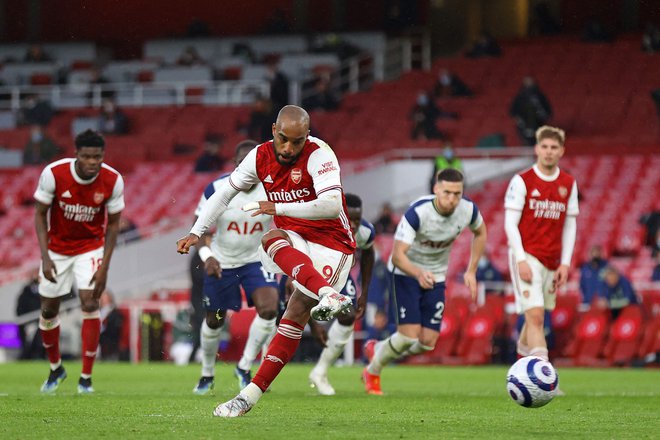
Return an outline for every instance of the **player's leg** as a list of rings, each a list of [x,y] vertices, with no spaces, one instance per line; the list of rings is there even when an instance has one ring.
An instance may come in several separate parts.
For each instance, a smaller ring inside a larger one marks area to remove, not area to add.
[[[445,282],[436,284],[432,290],[428,291],[422,296],[421,305],[421,321],[422,327],[417,341],[406,351],[406,356],[416,355],[432,351],[435,347],[438,339],[443,315],[445,308]]]
[[[41,302],[41,313],[39,323],[43,346],[45,350],[50,364],[49,375],[41,387],[41,392],[52,393],[56,391],[60,384],[67,376],[66,372],[61,362],[61,355],[59,347],[60,329],[59,313],[61,297],[70,293],[73,283],[73,266],[74,258],[53,253],[49,251],[49,254],[57,269],[56,283],[49,281],[41,273],[39,279],[39,291]]]
[[[206,310],[206,316],[200,329],[201,369],[201,377],[193,390],[193,394],[204,395],[210,392],[214,387],[215,365],[223,326],[227,309],[240,310],[241,303],[239,279],[234,269],[223,271],[221,278],[204,275],[203,300]]]
[[[76,256],[73,267],[74,275],[78,288],[83,320],[81,329],[82,355],[82,369],[78,387],[78,393],[85,394],[94,392],[91,376],[100,338],[101,324],[99,306],[99,298],[94,296],[94,286],[91,282],[92,277],[101,264],[103,256],[103,247],[98,249]]]
[[[518,267],[513,251],[509,248],[509,256],[508,261],[511,277],[515,301],[516,312],[520,315],[524,316],[524,312],[530,300],[532,289],[532,284],[524,281],[520,278]],[[528,356],[530,348],[528,340],[528,327],[525,319],[519,334],[516,347],[518,356],[523,357]],[[534,281],[534,273],[532,279]]]
[[[310,310],[317,301],[296,290],[289,300],[287,307],[278,327],[276,333],[260,366],[251,383],[246,387],[234,398],[217,406],[213,414],[221,417],[236,417],[244,415],[255,405],[296,351],[302,337],[303,330],[310,316]]]
[[[417,341],[421,330],[421,303],[424,292],[416,280],[408,276],[394,275],[393,277],[398,319],[397,331],[385,340],[377,343],[374,348],[374,355],[363,372],[363,378],[366,390],[369,394],[382,394],[380,386],[380,375],[383,368],[394,360],[404,357],[406,353]]]
[[[547,271],[542,264],[536,258],[527,253],[527,260],[532,273],[532,283],[527,283],[518,279],[518,291],[516,294],[516,300],[519,305],[519,310],[523,312],[525,320],[519,341],[520,343],[518,347],[521,354],[526,353],[526,355],[538,356],[548,361],[548,352],[544,328],[544,287],[546,283],[547,275]],[[514,284],[514,292],[516,292],[516,287]]]
[[[244,267],[244,274],[241,282],[248,298],[248,305],[255,307],[257,314],[251,323],[246,344],[242,356],[237,365],[235,373],[239,381],[239,389],[242,389],[251,382],[251,375],[250,370],[253,362],[260,351],[265,350],[264,345],[274,336],[279,305],[279,298],[274,274],[265,271],[260,263],[254,263]]]
[[[293,355],[299,344],[304,327],[310,318],[312,310],[318,301],[317,294],[304,287],[299,282],[293,281],[296,289],[292,295],[262,364],[249,385],[241,391],[237,397],[217,406],[213,415],[224,417],[234,417],[241,416],[251,409],[258,401]],[[309,242],[309,254],[318,265],[322,264],[332,289],[340,288],[346,284],[352,261],[352,256]],[[272,272],[268,267],[267,263],[262,260],[266,269]],[[335,294],[344,297],[338,293]]]
[[[350,300],[333,288],[334,282],[330,282],[330,274],[325,272],[327,267],[332,272],[333,266],[329,266],[321,261],[314,261],[308,256],[316,253],[311,250],[315,243],[308,243],[294,232],[277,229],[267,232],[262,238],[262,245],[260,249],[260,256],[266,270],[277,273],[282,272],[294,280],[300,285],[300,289],[305,293],[310,292],[319,300],[319,304],[312,310],[312,316],[317,320],[329,320],[337,314],[346,310],[350,305]],[[352,255],[342,254],[345,259],[352,259]],[[272,265],[276,269],[271,269]]]
[[[353,327],[355,319],[355,308],[357,300],[355,284],[350,275],[346,285],[341,293],[351,298],[353,305],[345,314],[338,315],[337,319],[333,322],[328,332],[328,339],[325,347],[322,351],[316,364],[309,375],[310,382],[317,390],[322,395],[334,395],[335,391],[327,377],[329,367],[335,363],[335,362],[344,351],[346,345],[353,334]]]

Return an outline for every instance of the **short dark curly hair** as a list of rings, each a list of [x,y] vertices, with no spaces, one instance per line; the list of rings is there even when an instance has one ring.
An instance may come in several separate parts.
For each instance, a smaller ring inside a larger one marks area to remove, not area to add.
[[[105,140],[101,134],[91,129],[88,129],[83,132],[77,135],[75,139],[75,145],[77,150],[84,147],[98,147],[105,148]]]

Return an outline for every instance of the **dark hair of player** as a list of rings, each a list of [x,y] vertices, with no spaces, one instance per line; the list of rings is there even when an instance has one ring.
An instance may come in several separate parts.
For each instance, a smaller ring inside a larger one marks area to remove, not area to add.
[[[345,193],[345,197],[347,206],[349,208],[362,208],[362,202],[360,197],[354,194],[349,193]]]
[[[439,171],[436,178],[436,182],[446,181],[449,182],[463,182],[464,178],[463,174],[458,170],[451,168],[447,168]]]
[[[251,149],[259,145],[259,143],[253,140],[243,140],[236,145],[235,151],[235,155],[239,155],[238,154],[243,148],[247,148]]]
[[[75,139],[75,145],[77,150],[81,148],[88,147],[99,147],[104,149],[105,145],[104,139],[98,132],[88,129],[83,132],[77,135]]]

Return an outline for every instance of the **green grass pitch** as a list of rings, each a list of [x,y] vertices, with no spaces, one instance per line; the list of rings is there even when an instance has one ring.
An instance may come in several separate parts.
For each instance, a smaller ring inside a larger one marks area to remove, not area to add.
[[[382,382],[385,396],[366,396],[359,378],[361,367],[332,368],[330,378],[337,391],[337,396],[322,397],[309,387],[306,377],[312,365],[294,364],[287,366],[255,408],[243,418],[222,419],[211,416],[215,405],[234,396],[238,386],[232,374],[233,365],[219,364],[216,373],[216,386],[213,396],[194,396],[191,391],[199,375],[199,365],[179,367],[170,364],[146,363],[135,365],[97,362],[94,376],[95,395],[77,396],[76,391],[80,363],[64,362],[69,376],[54,396],[43,396],[38,390],[47,373],[47,362],[17,362],[0,365],[0,435],[1,439],[113,439],[136,438],[171,439],[450,439],[513,439],[651,439],[660,436],[660,370],[614,369],[559,369],[560,383],[567,396],[557,398],[545,407],[537,409],[520,408],[506,395],[505,366],[473,367],[446,367],[392,366],[383,371]]]

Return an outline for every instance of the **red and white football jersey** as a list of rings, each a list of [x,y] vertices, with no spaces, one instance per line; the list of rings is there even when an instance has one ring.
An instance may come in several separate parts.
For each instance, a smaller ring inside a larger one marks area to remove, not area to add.
[[[577,216],[579,212],[576,181],[571,175],[558,169],[554,176],[545,176],[535,166],[513,177],[509,185],[505,199],[505,209],[513,209],[523,212],[518,226],[522,240],[524,250],[535,257],[550,270],[556,270],[560,265],[562,245],[562,233],[565,221],[566,215]]]
[[[276,203],[310,202],[316,199],[318,195],[331,190],[342,191],[338,161],[332,149],[322,140],[309,136],[298,160],[292,165],[282,165],[276,161],[272,140],[262,144],[251,151],[229,177],[229,182],[236,190],[245,190],[258,182],[262,182],[269,201]],[[294,231],[301,235],[304,239],[347,254],[352,254],[356,246],[348,218],[346,203],[342,195],[343,207],[339,217],[335,219],[312,220],[274,215],[274,224],[276,228]]]
[[[88,180],[81,179],[75,172],[75,158],[67,158],[49,164],[42,172],[34,197],[39,202],[50,206],[49,215],[49,240],[48,247],[51,251],[65,255],[78,255],[104,246],[106,213],[113,214],[122,211],[125,207],[123,194],[124,184],[121,174],[104,163],[98,175]]]

